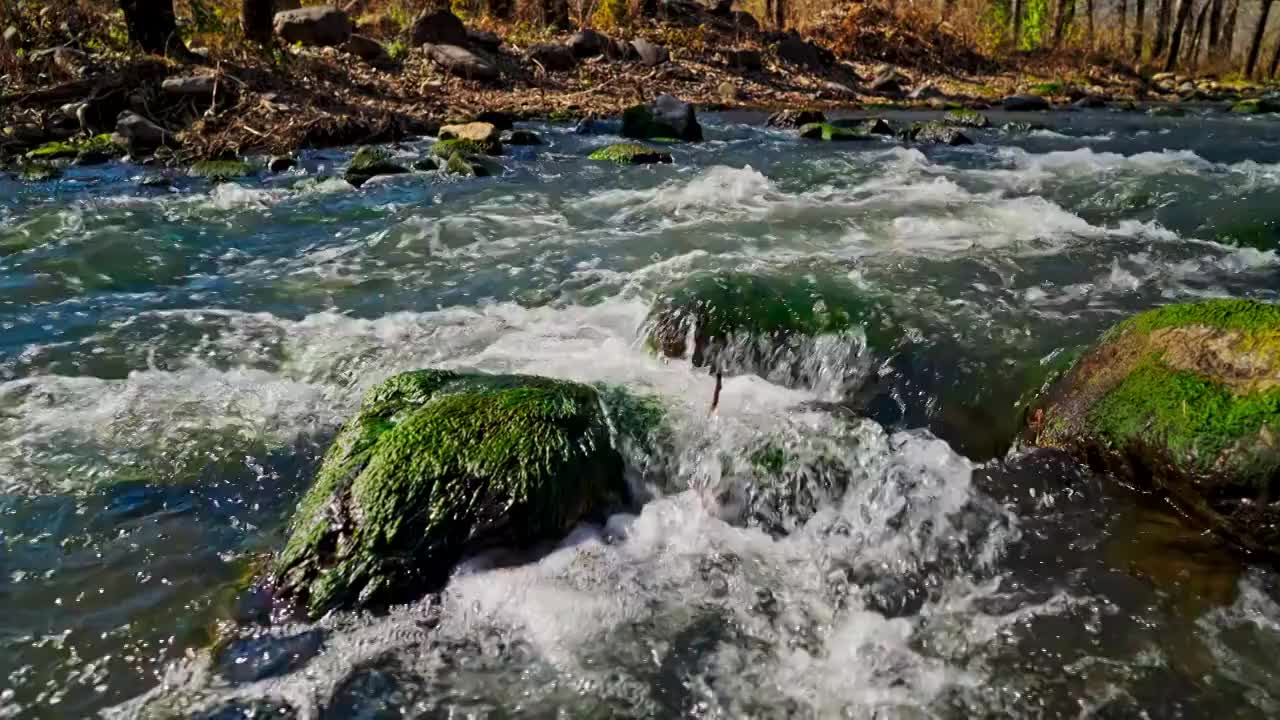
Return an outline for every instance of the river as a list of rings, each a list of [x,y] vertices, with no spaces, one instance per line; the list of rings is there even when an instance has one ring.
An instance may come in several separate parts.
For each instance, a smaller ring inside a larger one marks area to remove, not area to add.
[[[530,124],[549,144],[510,150],[500,177],[458,180],[425,173],[374,180],[358,191],[337,178],[350,151],[307,151],[294,171],[214,186],[183,176],[145,188],[134,165],[71,169],[61,181],[0,186],[0,717],[647,718],[1272,718],[1280,715],[1280,578],[1270,566],[1250,565],[1161,502],[1055,457],[1012,450],[1008,417],[1025,380],[1136,310],[1219,295],[1274,300],[1280,287],[1280,122],[1200,108],[1176,119],[1093,111],[991,119],[1043,122],[1043,129],[972,130],[973,147],[910,147],[886,138],[866,143],[806,143],[752,115],[704,115],[707,143],[673,146],[674,164],[623,169],[583,157],[609,137],[576,134],[571,126]],[[378,615],[333,614],[316,622],[263,622],[247,581],[282,541],[289,516],[335,430],[371,385],[397,371],[433,365],[617,383],[659,396],[670,409],[677,437],[644,506],[521,557],[465,563],[443,593]],[[726,376],[716,412],[709,412],[716,381],[704,370],[650,356],[638,337],[655,294],[692,273],[717,270],[839,276],[894,305],[917,349],[894,376],[923,412],[950,397],[943,420],[915,423],[910,412],[888,425],[820,410],[829,388],[789,388],[754,375]],[[766,433],[843,481],[804,512],[750,523],[751,449]],[[426,141],[397,147],[406,160],[426,152]]]

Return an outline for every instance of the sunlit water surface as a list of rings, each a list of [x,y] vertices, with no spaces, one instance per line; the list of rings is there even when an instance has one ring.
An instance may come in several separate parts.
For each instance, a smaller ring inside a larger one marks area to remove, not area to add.
[[[1035,117],[1052,128],[1025,133],[977,130],[972,148],[915,148],[894,143],[804,144],[752,117],[706,116],[707,143],[673,147],[674,165],[623,169],[582,159],[609,138],[538,125],[548,146],[512,149],[501,177],[457,181],[426,173],[376,180],[359,191],[334,178],[349,153],[313,152],[290,173],[216,186],[179,176],[166,187],[140,187],[138,167],[77,168],[57,183],[0,186],[0,717],[422,717],[703,718],[1274,717],[1280,715],[1280,596],[1272,569],[1245,565],[1158,503],[1051,456],[989,458],[1011,438],[972,414],[950,420],[950,443],[906,420],[891,426],[819,409],[827,389],[793,389],[752,376],[727,377],[716,414],[708,413],[715,380],[686,362],[653,359],[636,338],[655,292],[701,270],[836,274],[893,303],[915,344],[925,400],[948,393],[1006,415],[1025,378],[1127,314],[1169,302],[1227,295],[1275,300],[1280,266],[1270,244],[1280,236],[1280,123],[1206,112],[1177,120],[1091,112]],[[374,617],[338,613],[311,625],[246,622],[243,580],[275,548],[328,440],[368,387],[400,369],[440,366],[617,382],[664,398],[678,432],[655,497],[641,508],[496,570],[482,558],[463,567],[443,594]],[[835,464],[848,486],[771,525],[748,521],[754,466],[745,458],[767,437],[782,438],[792,454]],[[423,153],[429,141],[399,147],[406,160]],[[1259,248],[1221,243],[1245,236]]]

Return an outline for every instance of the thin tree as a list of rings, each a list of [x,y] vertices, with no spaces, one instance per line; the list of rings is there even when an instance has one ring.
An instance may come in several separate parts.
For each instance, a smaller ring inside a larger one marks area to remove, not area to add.
[[[1238,13],[1240,0],[1230,0],[1229,11],[1220,36],[1220,45],[1214,48],[1214,51],[1229,58],[1233,53],[1235,46],[1234,36],[1238,25]]]
[[[1136,13],[1133,37],[1133,57],[1135,62],[1141,62],[1144,47],[1144,29],[1146,10],[1146,4],[1145,0],[1136,0]]]
[[[1059,0],[1055,22],[1053,41],[1055,47],[1060,45],[1067,28],[1074,20],[1076,4],[1074,0]]]
[[[1217,48],[1220,39],[1221,27],[1223,16],[1224,0],[1210,0],[1208,5],[1209,9],[1208,42],[1209,48],[1212,50]]]
[[[1122,48],[1128,36],[1128,29],[1127,25],[1128,19],[1128,0],[1119,0],[1119,5],[1118,10],[1120,22],[1120,43]]]
[[[1095,18],[1095,4],[1094,0],[1086,0],[1087,26],[1087,43],[1090,48],[1094,46]]]
[[[1177,64],[1182,44],[1182,39],[1193,5],[1193,0],[1180,0],[1168,54],[1164,68],[1165,72],[1171,72]]]
[[[125,16],[126,27],[130,40],[146,52],[184,60],[189,59],[191,55],[178,33],[172,0],[120,0],[120,6]]]
[[[774,8],[775,14],[774,21],[775,25],[778,30],[784,30],[786,27],[787,11],[786,0],[774,0]]]
[[[270,42],[273,30],[272,26],[275,6],[274,0],[242,0],[241,9],[242,28],[246,39],[264,44]]]
[[[1261,0],[1261,6],[1259,16],[1249,50],[1244,73],[1246,77],[1252,77],[1257,64],[1258,57],[1271,8],[1274,0]]]
[[[1015,52],[1020,46],[1022,30],[1023,0],[1012,0],[1011,20],[1011,30],[1013,46]]]
[[[1201,7],[1196,19],[1192,36],[1192,39],[1185,57],[1185,63],[1193,69],[1199,67],[1199,57],[1201,53],[1202,45],[1206,23],[1206,20],[1211,8],[1212,2],[1207,2]]]
[[[1171,0],[1159,0],[1157,11],[1155,34],[1152,51],[1152,59],[1154,60],[1162,56],[1167,46],[1169,38],[1169,26],[1172,13]]]

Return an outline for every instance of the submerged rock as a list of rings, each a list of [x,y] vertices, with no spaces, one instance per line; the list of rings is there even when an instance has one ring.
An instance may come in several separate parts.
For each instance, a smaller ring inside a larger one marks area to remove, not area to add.
[[[697,119],[693,106],[672,96],[664,94],[658,96],[651,105],[636,105],[626,110],[623,115],[622,135],[629,138],[645,140],[663,138],[690,141],[701,141],[703,137],[702,129]]]
[[[1238,101],[1230,108],[1230,112],[1238,114],[1256,114],[1280,112],[1280,102],[1267,98],[1255,98]]]
[[[607,146],[593,151],[589,156],[590,160],[608,161],[623,165],[631,165],[665,163],[672,163],[672,155],[648,146],[634,143],[620,143]]]
[[[283,173],[295,167],[296,162],[292,157],[283,155],[270,157],[267,166],[269,171],[273,173]]]
[[[359,149],[352,158],[345,172],[344,178],[355,187],[359,187],[375,176],[402,174],[409,172],[406,168],[392,161],[390,155],[385,149],[365,146]]]
[[[194,163],[189,170],[189,176],[204,178],[216,183],[223,182],[251,175],[255,172],[255,168],[248,163],[238,160],[205,160]]]
[[[1006,111],[1015,112],[1028,112],[1047,111],[1051,109],[1050,103],[1044,98],[1038,95],[1030,94],[1023,94],[1006,97],[1003,101],[1003,106]]]
[[[694,366],[705,366],[727,374],[753,373],[782,384],[812,387],[825,386],[844,395],[848,381],[865,375],[865,346],[887,347],[894,342],[891,323],[882,304],[841,279],[806,275],[761,275],[736,272],[700,273],[665,291],[652,306],[646,326],[646,344],[657,354],[673,358],[689,358]]]
[[[271,579],[281,597],[299,600],[314,616],[339,607],[370,606],[407,598],[441,585],[456,562],[466,554],[499,545],[519,547],[564,535],[576,522],[628,500],[622,458],[615,448],[597,389],[585,385],[539,377],[469,374],[423,369],[395,376],[369,391],[357,415],[346,423],[328,452],[316,480],[299,505],[287,544],[272,566]]]
[[[970,145],[974,142],[958,129],[942,122],[933,121],[921,123],[914,123],[906,132],[906,136],[911,142],[934,144],[941,144],[953,146]]]
[[[529,130],[520,129],[509,131],[502,136],[502,143],[507,145],[516,146],[535,146],[545,144],[538,134]]]
[[[979,129],[988,127],[990,123],[986,115],[975,110],[969,109],[958,109],[947,112],[943,118],[943,122],[949,125],[960,127],[966,127]]]
[[[1183,507],[1250,550],[1280,553],[1280,505],[1276,505],[1276,482],[1280,475],[1280,306],[1245,300],[1215,300],[1200,303],[1168,306],[1130,318],[1114,327],[1058,381],[1028,419],[1028,435],[1035,445],[1064,448],[1092,464],[1131,481],[1169,493]]]
[[[828,141],[859,141],[873,139],[868,132],[842,127],[828,123],[810,123],[800,128],[799,133],[800,137],[806,139]]]
[[[32,182],[37,182],[57,179],[63,174],[57,167],[50,163],[45,161],[29,161],[22,164],[19,172],[19,176],[23,181]]]

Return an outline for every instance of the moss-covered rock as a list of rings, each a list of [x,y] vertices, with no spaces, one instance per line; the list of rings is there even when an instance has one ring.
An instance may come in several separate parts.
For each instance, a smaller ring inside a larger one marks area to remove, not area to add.
[[[643,140],[662,138],[672,138],[684,141],[702,141],[703,133],[692,106],[669,95],[660,95],[652,104],[632,106],[623,112],[621,134],[628,138]]]
[[[863,374],[866,345],[887,348],[894,343],[896,331],[884,303],[839,278],[808,275],[758,274],[738,272],[700,273],[664,292],[654,303],[645,327],[647,345],[656,353],[673,358],[688,357],[695,366],[707,366],[726,374],[753,373],[783,384],[834,389],[853,376]]]
[[[1254,98],[1242,100],[1237,102],[1230,108],[1230,112],[1238,114],[1259,114],[1280,112],[1280,102],[1267,98]]]
[[[487,177],[491,174],[488,168],[481,164],[473,161],[461,153],[454,153],[448,157],[444,169],[447,174],[468,177]]]
[[[23,181],[32,182],[36,182],[52,180],[61,177],[62,173],[59,169],[50,162],[36,160],[34,161],[28,161],[22,164],[19,170],[19,176]]]
[[[916,143],[933,144],[940,144],[954,146],[970,145],[974,142],[958,129],[943,122],[931,121],[930,122],[914,123],[904,134],[906,139]]]
[[[1135,316],[1115,326],[1065,374],[1029,416],[1028,435],[1034,444],[1068,449],[1084,459],[1128,479],[1167,492],[1185,508],[1251,550],[1280,552],[1280,506],[1273,505],[1280,476],[1280,306],[1245,300],[1216,300],[1193,304],[1173,305]]]
[[[25,157],[29,160],[45,162],[62,159],[75,159],[80,164],[92,164],[92,161],[102,157],[117,157],[125,154],[125,149],[115,142],[111,134],[101,134],[90,137],[47,143],[28,152]],[[79,162],[83,159],[89,162]]]
[[[502,144],[496,140],[479,141],[460,138],[437,141],[431,149],[436,156],[446,159],[455,154],[470,155],[485,155],[496,156],[502,154]]]
[[[631,165],[665,163],[672,163],[672,155],[648,146],[634,143],[619,143],[600,148],[592,152],[588,157],[592,160],[613,162],[622,165]]]
[[[839,128],[849,129],[867,135],[893,136],[895,132],[892,125],[885,119],[880,117],[871,117],[867,118],[849,118],[833,120],[831,124]]]
[[[345,171],[344,178],[355,187],[359,187],[375,176],[403,174],[409,172],[406,168],[392,161],[389,152],[382,148],[367,146],[358,149]]]
[[[456,562],[466,554],[498,545],[521,546],[561,536],[579,521],[629,499],[622,464],[598,390],[582,384],[536,377],[469,374],[423,369],[395,376],[369,391],[357,415],[347,422],[330,448],[317,477],[300,504],[286,546],[272,565],[271,581],[279,596],[299,601],[314,615],[339,607],[374,606],[411,597],[441,585]]]
[[[813,140],[832,141],[862,141],[872,139],[872,135],[864,131],[847,128],[828,123],[810,123],[800,128],[799,133],[800,137]]]
[[[247,162],[236,160],[204,160],[194,163],[189,170],[189,176],[204,178],[216,183],[223,182],[250,176],[256,172],[255,167]]]
[[[989,127],[990,122],[986,115],[980,112],[970,109],[962,108],[949,111],[943,116],[943,122],[950,126],[975,128],[979,129]]]

